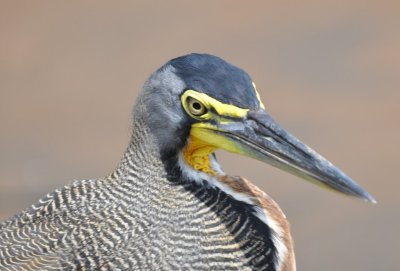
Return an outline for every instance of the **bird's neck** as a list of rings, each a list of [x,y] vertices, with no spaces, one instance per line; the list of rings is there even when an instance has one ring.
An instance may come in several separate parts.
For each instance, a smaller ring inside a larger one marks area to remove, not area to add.
[[[147,126],[140,121],[134,121],[130,142],[121,160],[113,174],[128,176],[134,172],[142,175],[136,180],[148,180],[152,177],[158,177],[158,179],[165,177],[166,173],[164,169],[165,168],[162,162],[159,147],[155,137]],[[144,174],[150,175],[148,177]],[[125,179],[120,177],[119,179]]]

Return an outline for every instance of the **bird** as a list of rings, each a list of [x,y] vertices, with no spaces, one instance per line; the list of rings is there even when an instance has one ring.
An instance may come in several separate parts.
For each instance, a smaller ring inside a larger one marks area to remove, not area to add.
[[[75,181],[46,195],[35,204],[0,224],[0,270],[253,270],[296,271],[295,257],[289,222],[276,202],[249,180],[225,173],[216,158],[215,151],[220,149],[254,158],[329,189],[374,203],[375,199],[359,185],[334,165],[285,130],[268,114],[252,79],[245,71],[216,56],[208,54],[193,53],[172,59],[150,75],[139,94],[133,109],[131,138],[124,154],[113,172],[104,178]]]

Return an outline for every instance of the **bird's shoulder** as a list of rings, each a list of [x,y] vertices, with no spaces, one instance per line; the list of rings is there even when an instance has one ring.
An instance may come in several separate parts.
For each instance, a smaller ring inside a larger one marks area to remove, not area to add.
[[[0,224],[0,268],[12,268],[16,267],[29,270],[37,270],[34,268],[58,266],[58,259],[66,255],[66,251],[57,248],[70,230],[71,225],[70,220],[77,216],[78,212],[86,213],[81,207],[85,205],[85,201],[89,201],[94,188],[99,185],[100,180],[81,180],[72,182],[72,183],[46,195],[35,204],[10,218]]]
[[[61,215],[65,212],[73,212],[87,202],[93,201],[96,197],[95,191],[97,186],[101,185],[103,180],[99,179],[95,179],[91,180],[78,180],[74,181],[70,184],[58,189],[57,189],[41,198],[38,202],[0,224],[0,230],[1,232],[17,228],[21,228],[28,225],[35,224],[39,224],[42,222],[48,221],[49,218]]]

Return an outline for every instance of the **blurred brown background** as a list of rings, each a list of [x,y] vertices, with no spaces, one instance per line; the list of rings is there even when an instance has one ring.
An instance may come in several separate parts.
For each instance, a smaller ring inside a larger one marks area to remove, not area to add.
[[[365,187],[378,201],[377,206],[326,191],[259,162],[221,152],[219,158],[227,172],[248,177],[277,200],[291,221],[295,241],[299,270],[397,270],[400,249],[399,150],[400,128],[400,6],[398,1],[296,1],[283,3],[279,1],[200,1],[196,2],[180,1],[0,1],[0,220],[4,219],[35,202],[43,195],[75,179],[100,177],[112,171],[128,143],[131,107],[142,84],[152,72],[171,58],[192,52],[206,52],[218,55],[248,71],[256,83],[269,113],[291,132],[332,161]]]

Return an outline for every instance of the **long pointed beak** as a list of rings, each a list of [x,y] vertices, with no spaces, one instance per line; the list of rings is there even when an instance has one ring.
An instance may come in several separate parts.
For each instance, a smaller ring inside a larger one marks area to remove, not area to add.
[[[249,111],[246,119],[242,121],[225,122],[217,124],[217,129],[212,129],[213,135],[218,137],[222,136],[230,142],[226,144],[220,144],[221,138],[218,140],[219,146],[229,151],[242,154],[270,164],[307,180],[345,194],[363,199],[370,202],[375,202],[375,199],[353,180],[327,160],[303,143],[287,132],[263,110]]]

